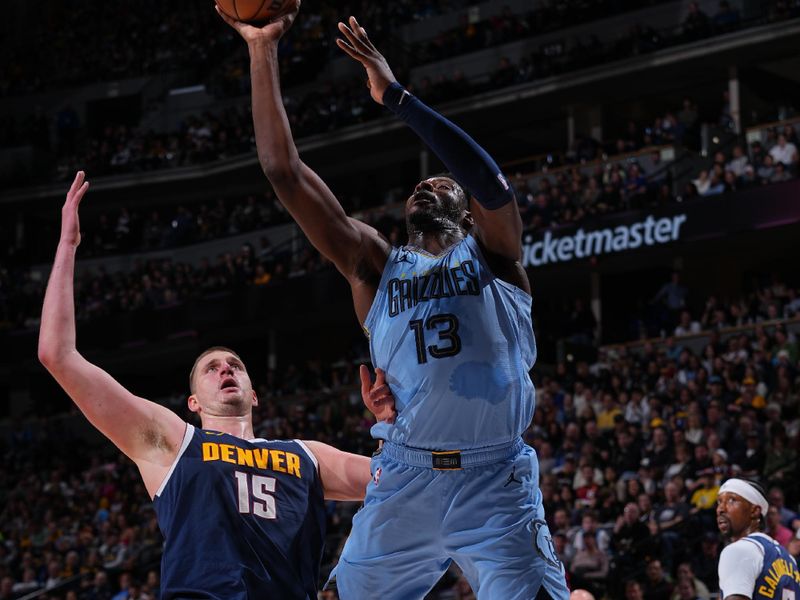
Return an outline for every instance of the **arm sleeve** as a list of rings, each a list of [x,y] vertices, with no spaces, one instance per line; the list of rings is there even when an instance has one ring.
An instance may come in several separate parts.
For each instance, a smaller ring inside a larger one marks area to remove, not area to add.
[[[721,596],[723,600],[733,595],[740,595],[749,598],[753,598],[756,579],[759,575],[763,566],[763,550],[754,543],[743,539],[730,545],[723,550],[720,556],[718,571]]]
[[[383,104],[408,125],[440,159],[458,182],[486,209],[497,209],[514,200],[513,190],[496,163],[467,133],[412,95],[395,81],[384,91]]]

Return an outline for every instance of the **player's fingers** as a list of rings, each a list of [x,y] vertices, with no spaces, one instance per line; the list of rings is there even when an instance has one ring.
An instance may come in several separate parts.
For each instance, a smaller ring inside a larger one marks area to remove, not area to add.
[[[376,399],[390,395],[389,387],[385,384],[377,385],[372,388],[369,393],[371,399]]]
[[[339,26],[340,31],[345,35],[352,46],[358,51],[362,53],[369,50],[369,49],[364,42],[356,32],[357,30],[340,21]]]
[[[352,48],[359,50],[359,41],[357,37],[348,25],[342,22],[338,22],[338,28],[345,37]]]
[[[376,368],[375,370],[376,374],[376,379],[375,384],[377,385],[381,385],[385,383],[385,372],[384,370],[380,368]]]
[[[353,27],[353,31],[357,33],[360,39],[364,44],[368,46],[372,46],[367,33],[365,29],[358,22],[354,15],[351,19],[351,23]]]
[[[75,198],[76,208],[78,204],[79,205],[82,199],[86,192],[89,188],[90,184],[87,180],[81,186],[77,192]]]
[[[219,16],[220,16],[223,21],[230,25],[233,25],[233,19],[230,18],[227,14],[223,12],[219,5],[215,3],[215,10]]]
[[[337,46],[352,58],[360,62],[362,61],[364,57],[344,40],[338,38],[334,41],[336,41]]]
[[[384,413],[394,410],[394,403],[389,399],[380,399],[374,403],[375,412],[379,412]]]
[[[365,364],[361,364],[359,369],[359,373],[361,381],[361,390],[362,398],[366,399],[370,399],[370,388],[372,384],[369,369]]]
[[[222,10],[218,4],[215,4],[215,10],[225,23],[232,27],[238,31],[240,30],[241,24],[240,22],[234,19],[222,11]]]
[[[72,196],[76,191],[82,184],[84,180],[85,174],[83,171],[78,171],[76,174],[74,179],[68,192],[68,197]]]

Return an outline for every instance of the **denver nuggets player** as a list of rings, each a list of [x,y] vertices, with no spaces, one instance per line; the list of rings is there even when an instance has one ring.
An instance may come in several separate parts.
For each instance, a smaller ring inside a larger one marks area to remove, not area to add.
[[[250,52],[255,130],[260,162],[279,198],[313,243],[350,281],[357,316],[370,336],[373,365],[383,370],[396,400],[397,418],[376,424],[372,435],[384,441],[381,453],[372,460],[373,477],[336,570],[337,587],[342,599],[422,599],[453,560],[460,566],[480,599],[534,599],[542,587],[556,600],[568,599],[562,566],[555,554],[543,514],[535,452],[520,440],[534,411],[534,390],[528,374],[537,354],[532,330],[530,286],[521,263],[521,221],[512,190],[494,161],[468,135],[403,89],[354,17],[338,26],[345,38],[337,45],[366,68],[372,98],[402,118],[441,159],[454,176],[431,177],[419,183],[405,204],[409,245],[395,249],[370,226],[348,217],[326,184],[299,159],[282,103],[277,56],[278,41],[296,17],[296,10],[260,28],[220,16],[246,40]],[[469,211],[467,189],[474,201]]]
[[[259,403],[244,365],[236,352],[217,346],[202,353],[191,370],[188,407],[200,417],[202,428],[193,427],[166,408],[130,393],[108,374],[86,360],[77,352],[73,292],[74,259],[80,239],[78,204],[88,188],[82,172],[77,173],[62,211],[61,236],[44,301],[39,342],[39,358],[94,426],[136,463],[157,513],[159,525],[165,537],[160,598],[165,599],[245,599],[250,598],[315,599],[325,528],[323,498],[361,500],[370,474],[368,458],[345,453],[318,442],[256,440],[252,423],[252,408]]]
[[[720,532],[732,541],[721,553],[718,570],[721,600],[765,600],[772,599],[791,600],[800,599],[800,571],[793,557],[772,538],[760,531],[769,506],[762,489],[747,480],[733,478],[726,481],[720,488],[717,501],[717,521]]]

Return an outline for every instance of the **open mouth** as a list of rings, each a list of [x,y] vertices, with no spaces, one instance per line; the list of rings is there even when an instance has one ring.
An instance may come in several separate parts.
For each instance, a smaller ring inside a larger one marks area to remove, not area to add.
[[[431,193],[426,191],[422,191],[414,194],[414,203],[424,203],[431,204],[436,201],[436,197]]]
[[[238,389],[238,384],[234,378],[225,378],[222,382],[220,389],[224,390],[227,389]]]

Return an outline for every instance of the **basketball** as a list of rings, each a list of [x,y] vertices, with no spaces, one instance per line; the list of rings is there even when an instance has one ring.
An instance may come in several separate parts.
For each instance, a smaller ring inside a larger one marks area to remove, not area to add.
[[[232,18],[240,21],[256,23],[262,23],[274,17],[284,13],[286,9],[294,3],[294,0],[216,0],[218,5],[223,12]]]

